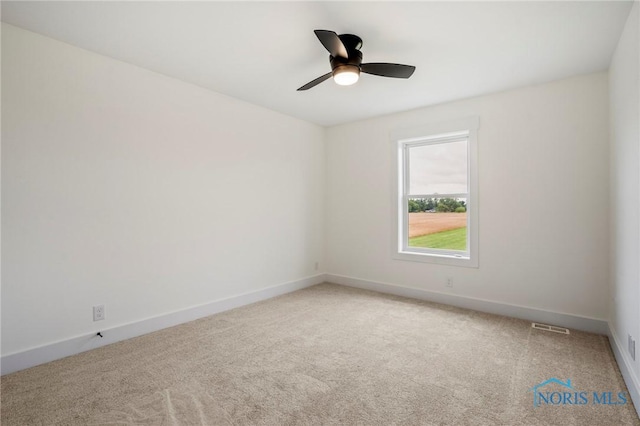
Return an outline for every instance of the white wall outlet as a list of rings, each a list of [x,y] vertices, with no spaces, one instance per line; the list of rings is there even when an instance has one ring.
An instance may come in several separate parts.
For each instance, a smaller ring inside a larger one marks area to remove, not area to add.
[[[445,286],[451,288],[453,288],[453,278],[449,277],[446,280]]]
[[[635,341],[630,334],[629,336],[628,334],[628,350],[632,360],[635,360]]]
[[[95,321],[104,320],[105,318],[105,309],[104,305],[98,305],[93,307],[93,320]]]
[[[314,267],[316,271],[319,269],[319,262],[315,262]]]

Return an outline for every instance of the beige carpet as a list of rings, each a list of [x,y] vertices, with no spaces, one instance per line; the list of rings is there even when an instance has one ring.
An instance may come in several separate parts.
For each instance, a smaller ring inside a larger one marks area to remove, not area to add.
[[[215,425],[246,424],[280,425],[311,424],[408,425],[640,425],[630,401],[623,405],[545,405],[534,408],[531,387],[553,377],[570,382],[576,391],[626,392],[606,337],[574,331],[569,336],[533,330],[528,322],[328,284],[324,284],[9,375],[2,378],[2,425],[75,424]],[[546,390],[563,391],[555,383]]]

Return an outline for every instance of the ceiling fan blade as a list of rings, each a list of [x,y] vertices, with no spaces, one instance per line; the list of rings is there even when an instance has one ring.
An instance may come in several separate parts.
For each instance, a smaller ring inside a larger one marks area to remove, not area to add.
[[[323,82],[328,79],[332,77],[332,72],[329,72],[329,73],[317,78],[310,82],[297,89],[297,91],[302,91],[307,90]]]
[[[348,53],[346,48],[343,43],[335,32],[327,30],[314,30],[314,32],[320,41],[333,57],[341,57],[347,59],[348,57]]]
[[[380,76],[398,78],[409,78],[415,71],[416,67],[408,65],[389,63],[368,63],[364,64],[361,64],[361,72]]]

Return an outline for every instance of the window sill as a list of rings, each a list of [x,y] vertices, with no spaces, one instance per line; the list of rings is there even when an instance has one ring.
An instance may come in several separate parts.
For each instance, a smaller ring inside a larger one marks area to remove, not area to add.
[[[397,260],[417,262],[438,264],[474,268],[478,268],[478,262],[477,258],[466,257],[455,255],[444,255],[429,253],[423,253],[399,251],[399,252],[394,253],[393,258]]]

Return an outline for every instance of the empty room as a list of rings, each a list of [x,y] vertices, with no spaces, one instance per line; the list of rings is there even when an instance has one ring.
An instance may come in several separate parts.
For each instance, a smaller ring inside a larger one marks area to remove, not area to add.
[[[5,425],[640,425],[640,235],[640,1],[391,2],[179,1],[1,1],[1,150],[0,422]]]

